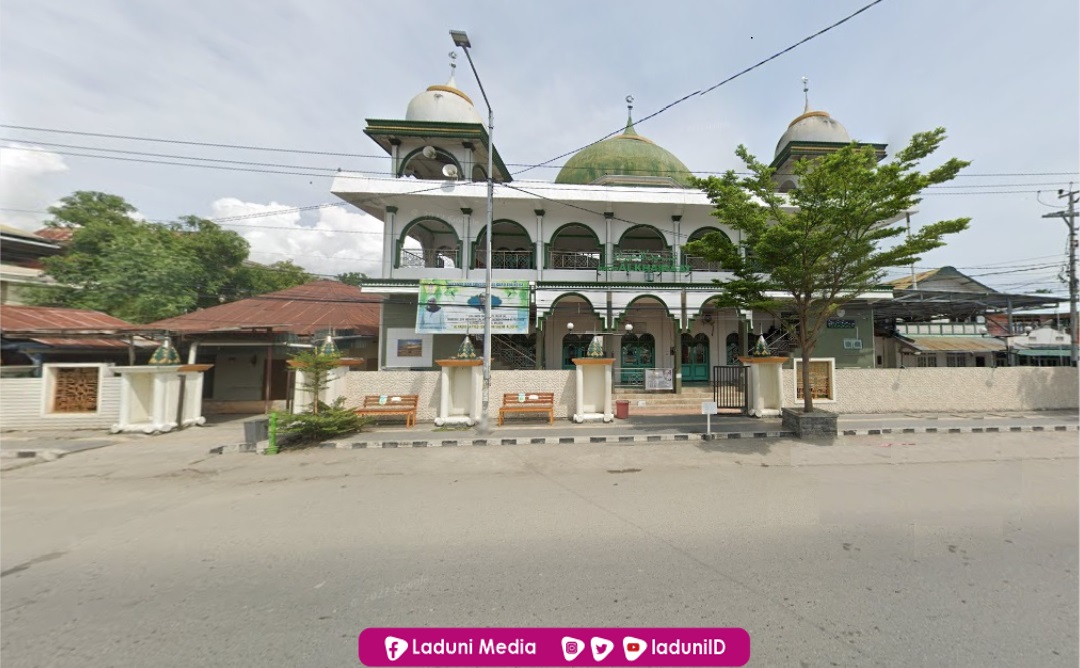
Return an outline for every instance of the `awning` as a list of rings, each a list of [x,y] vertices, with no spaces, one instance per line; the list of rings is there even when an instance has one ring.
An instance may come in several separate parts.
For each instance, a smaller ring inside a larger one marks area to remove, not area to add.
[[[1019,356],[1024,357],[1070,357],[1070,349],[1015,349],[1015,353]]]
[[[902,346],[911,350],[922,352],[997,352],[1006,350],[1005,343],[999,339],[987,337],[939,336],[928,336],[926,337],[897,337]]]

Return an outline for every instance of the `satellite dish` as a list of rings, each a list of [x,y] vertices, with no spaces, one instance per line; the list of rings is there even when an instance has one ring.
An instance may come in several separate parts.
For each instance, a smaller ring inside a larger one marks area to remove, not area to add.
[[[452,164],[447,164],[443,166],[442,171],[443,175],[451,179],[456,179],[459,175],[459,171],[456,165]]]
[[[435,148],[431,146],[425,146],[422,150],[422,154],[425,158],[432,159],[436,157],[437,153]]]

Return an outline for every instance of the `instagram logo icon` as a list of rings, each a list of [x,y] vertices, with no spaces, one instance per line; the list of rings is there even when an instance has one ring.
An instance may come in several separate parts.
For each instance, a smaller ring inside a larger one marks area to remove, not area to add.
[[[563,637],[562,642],[562,647],[564,658],[567,662],[573,661],[584,649],[585,645],[581,640],[571,637]]]

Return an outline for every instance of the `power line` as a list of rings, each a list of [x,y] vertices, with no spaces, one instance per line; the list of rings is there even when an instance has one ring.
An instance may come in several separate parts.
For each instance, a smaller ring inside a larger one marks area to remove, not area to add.
[[[706,89],[693,92],[678,99],[662,107],[658,110],[636,121],[635,125],[649,120],[682,103],[691,98],[704,95],[768,63],[847,22],[883,1],[884,0],[873,0],[873,1],[834,23],[743,70],[717,83]],[[514,176],[574,154],[613,136],[622,133],[626,128],[620,128],[595,141],[572,151],[567,152],[550,159],[514,172]]]

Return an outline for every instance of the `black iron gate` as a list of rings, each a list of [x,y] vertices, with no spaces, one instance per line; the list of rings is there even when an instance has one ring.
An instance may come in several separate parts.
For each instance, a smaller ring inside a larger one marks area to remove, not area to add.
[[[747,367],[739,365],[714,365],[713,370],[713,397],[719,411],[724,412],[738,411],[742,414],[749,414],[749,404]]]

